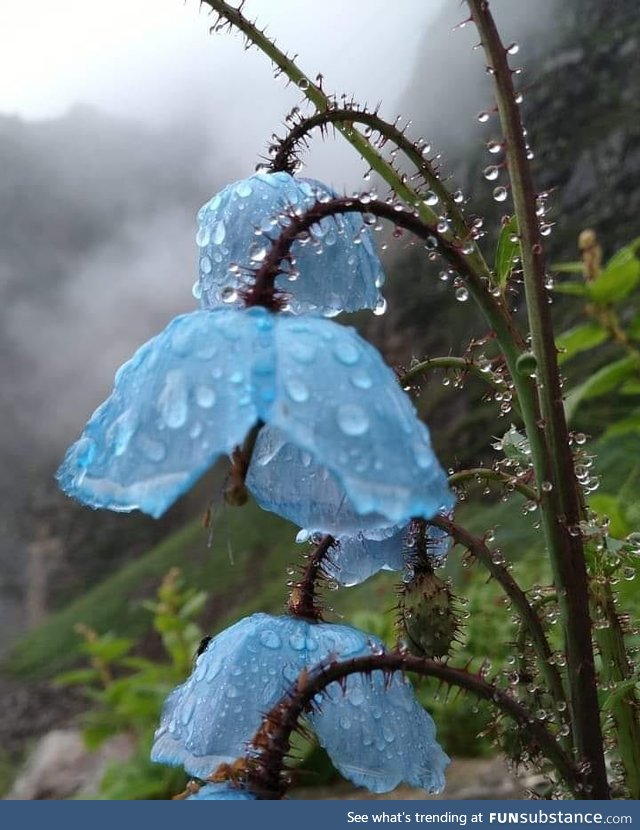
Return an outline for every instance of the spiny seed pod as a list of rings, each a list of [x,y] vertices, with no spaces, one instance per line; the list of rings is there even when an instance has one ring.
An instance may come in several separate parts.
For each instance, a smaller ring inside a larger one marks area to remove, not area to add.
[[[403,588],[400,603],[400,624],[406,635],[408,648],[413,655],[439,658],[449,654],[451,646],[460,627],[459,619],[455,607],[455,599],[445,582],[433,573],[417,573],[414,579]]]

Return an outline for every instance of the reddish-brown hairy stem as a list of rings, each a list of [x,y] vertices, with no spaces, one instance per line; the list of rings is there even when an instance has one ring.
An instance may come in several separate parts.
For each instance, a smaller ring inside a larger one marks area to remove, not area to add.
[[[540,665],[540,669],[548,684],[549,691],[556,703],[567,703],[561,677],[557,668],[550,659],[553,653],[546,636],[538,615],[522,590],[509,571],[500,561],[496,561],[494,554],[482,539],[475,536],[460,525],[443,515],[439,515],[429,521],[430,524],[446,532],[453,540],[466,548],[489,572],[500,585],[512,603],[514,608],[519,614],[529,634]]]
[[[317,112],[309,117],[301,118],[276,145],[276,152],[271,161],[270,166],[273,171],[284,170],[292,173],[297,160],[296,156],[297,148],[315,128],[323,129],[329,124],[340,124],[345,125],[362,124],[379,133],[382,137],[396,146],[417,169],[424,182],[436,195],[444,211],[452,222],[453,230],[463,240],[471,236],[473,230],[467,225],[461,210],[446,187],[442,182],[432,164],[425,156],[421,146],[408,138],[404,131],[381,118],[377,112],[371,112],[355,107],[337,107]],[[486,269],[487,277],[490,272]],[[421,200],[417,199],[416,204]]]
[[[521,338],[512,319],[498,299],[492,296],[477,273],[469,267],[460,247],[438,232],[436,228],[423,222],[413,209],[408,209],[397,203],[351,197],[345,197],[317,203],[301,215],[289,217],[290,221],[281,231],[279,236],[273,243],[255,277],[254,284],[245,294],[246,306],[261,305],[271,309],[278,301],[278,293],[274,282],[280,271],[281,263],[288,259],[294,241],[324,218],[347,213],[369,214],[389,221],[413,234],[426,242],[430,242],[465,280],[470,291],[478,302],[491,326],[496,330],[497,336],[509,342],[522,344]]]
[[[317,595],[318,583],[324,576],[323,565],[331,549],[335,543],[335,539],[330,535],[325,535],[309,556],[303,570],[301,579],[292,586],[290,593],[288,604],[289,613],[295,616],[315,621],[322,620],[322,611],[317,604]]]
[[[300,718],[317,703],[315,699],[325,691],[330,684],[337,682],[342,684],[349,675],[357,673],[364,674],[380,671],[390,674],[397,671],[411,671],[421,676],[436,678],[442,682],[470,692],[479,698],[490,702],[528,733],[532,747],[550,761],[577,798],[583,797],[581,775],[554,736],[542,722],[536,720],[528,709],[514,698],[480,676],[428,658],[421,658],[399,653],[383,653],[364,656],[341,662],[332,662],[302,673],[293,689],[267,713],[252,743],[257,755],[248,766],[246,786],[259,797],[274,799],[281,798],[287,786],[285,770],[292,732],[297,729]]]
[[[609,792],[604,757],[592,639],[587,574],[583,542],[580,533],[573,535],[570,530],[578,528],[583,517],[565,416],[553,329],[545,285],[545,266],[542,241],[536,209],[536,193],[529,164],[523,126],[507,52],[489,9],[488,0],[468,0],[472,18],[478,28],[486,57],[494,78],[497,104],[505,141],[506,158],[519,231],[523,277],[533,352],[536,358],[537,392],[544,429],[540,447],[531,444],[538,479],[552,482],[552,489],[543,493],[541,502],[542,520],[559,597],[565,640],[574,740],[579,754],[589,766],[589,783],[592,798],[607,799]]]

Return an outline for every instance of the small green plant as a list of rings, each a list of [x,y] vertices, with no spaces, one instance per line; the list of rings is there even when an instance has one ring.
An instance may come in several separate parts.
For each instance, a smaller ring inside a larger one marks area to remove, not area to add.
[[[132,737],[133,753],[130,761],[106,771],[98,795],[107,799],[146,799],[170,797],[182,788],[186,780],[182,771],[152,764],[148,757],[153,737],[165,696],[190,670],[194,654],[204,634],[195,620],[202,611],[206,598],[206,593],[185,586],[180,570],[173,568],[167,573],[158,589],[156,598],[143,604],[153,616],[153,627],[159,636],[168,661],[158,662],[134,654],[135,641],[107,633],[100,635],[88,626],[79,624],[75,627],[83,639],[81,649],[90,665],[58,675],[57,684],[80,687],[92,704],[83,721],[85,742],[90,749],[96,749],[107,739],[117,734],[126,733]]]

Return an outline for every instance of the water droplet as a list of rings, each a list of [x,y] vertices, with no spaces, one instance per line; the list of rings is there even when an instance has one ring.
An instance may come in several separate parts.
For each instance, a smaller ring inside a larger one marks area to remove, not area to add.
[[[357,363],[360,358],[360,351],[355,344],[348,341],[339,341],[334,348],[334,355],[339,361],[345,365],[353,365]]]
[[[289,642],[291,646],[294,650],[300,651],[304,649],[306,644],[306,639],[303,633],[301,631],[292,633],[289,638]]]
[[[438,203],[439,199],[438,195],[434,191],[430,190],[426,192],[424,200],[423,200],[426,205],[430,207],[434,206]]]
[[[203,274],[207,274],[211,273],[212,269],[212,264],[211,259],[207,256],[203,256],[200,260],[200,268]]]
[[[166,449],[163,443],[160,441],[144,435],[140,435],[136,442],[142,453],[151,461],[157,463],[161,462],[166,457]]]
[[[275,631],[269,629],[261,632],[259,638],[261,644],[268,648],[273,649],[278,649],[281,645],[281,640],[279,636]]]
[[[381,316],[385,314],[387,309],[387,302],[385,298],[381,296],[377,301],[376,305],[373,310],[374,315]]]
[[[236,187],[236,192],[240,197],[245,198],[251,195],[252,191],[251,183],[246,179],[239,182]]]
[[[507,188],[503,186],[498,186],[493,191],[493,197],[496,202],[503,202],[507,200],[508,194]]]
[[[197,404],[203,408],[210,408],[215,404],[216,396],[214,389],[212,387],[205,385],[199,385],[196,389],[195,395]]]
[[[236,302],[238,298],[238,294],[236,289],[231,286],[227,286],[221,291],[221,296],[223,303],[230,304]]]
[[[345,435],[352,436],[362,436],[369,430],[369,419],[365,411],[359,406],[355,404],[346,404],[338,407],[336,414],[338,425],[341,430]]]
[[[506,50],[507,54],[511,55],[515,55],[518,54],[520,48],[518,44],[514,42],[509,45]]]
[[[456,204],[460,204],[463,203],[464,199],[464,194],[462,190],[458,190],[454,192],[453,196],[453,200]]]
[[[183,426],[187,420],[188,410],[187,390],[184,376],[181,370],[175,369],[168,372],[161,392],[158,399],[158,408],[165,424],[172,429],[177,429]]]
[[[301,90],[305,91],[309,89],[310,85],[310,81],[309,80],[305,78],[301,78],[298,82],[298,86]]]
[[[200,247],[204,247],[208,245],[210,241],[211,236],[210,229],[208,225],[204,225],[199,227],[196,236],[196,244]]]
[[[456,289],[455,294],[455,298],[460,302],[466,302],[469,296],[468,290],[465,286],[461,286]]]
[[[501,141],[492,140],[487,143],[487,149],[491,154],[495,154],[499,153],[502,149],[503,146]]]
[[[251,262],[256,263],[260,263],[264,261],[267,255],[267,248],[264,244],[260,243],[256,243],[250,248],[249,254]]]
[[[285,381],[285,388],[289,396],[294,402],[303,403],[309,399],[309,389],[303,381],[297,378],[291,378]]]
[[[486,180],[490,181],[494,181],[498,178],[500,171],[500,167],[495,165],[491,165],[484,168],[483,174]]]
[[[369,374],[363,370],[356,370],[350,377],[350,381],[356,388],[363,389],[370,389],[372,386],[372,380]]]
[[[203,290],[200,280],[197,280],[192,287],[192,295],[196,300],[200,300],[202,298]]]
[[[220,245],[224,241],[226,234],[226,227],[223,220],[219,220],[214,226],[212,230],[211,237],[211,241],[216,245]]]
[[[295,539],[296,543],[303,543],[309,540],[311,534],[309,530],[305,529],[301,529],[297,534]]]

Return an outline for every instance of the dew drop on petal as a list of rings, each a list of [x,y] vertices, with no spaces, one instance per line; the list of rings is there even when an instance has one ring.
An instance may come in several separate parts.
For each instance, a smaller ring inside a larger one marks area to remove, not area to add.
[[[211,408],[214,404],[216,400],[216,395],[214,390],[212,387],[205,385],[201,385],[196,388],[196,401],[199,406],[203,408]]]
[[[225,224],[223,220],[219,220],[215,225],[212,232],[211,237],[211,241],[216,245],[220,245],[224,240],[226,236],[226,228]]]
[[[184,376],[181,370],[176,369],[168,372],[161,392],[158,399],[158,408],[165,425],[172,429],[178,429],[184,425],[188,416],[188,408],[187,391]]]
[[[278,634],[274,631],[270,629],[268,629],[261,631],[259,638],[262,645],[271,649],[278,649],[281,645],[281,640]]]
[[[354,436],[360,436],[365,434],[369,428],[369,419],[365,411],[359,406],[355,404],[345,404],[337,408],[337,418],[338,426],[345,435]]]
[[[210,241],[210,228],[206,225],[200,227],[196,235],[196,244],[200,247],[204,247],[208,245]]]
[[[288,396],[295,402],[302,403],[308,400],[310,392],[307,386],[304,382],[297,378],[291,378],[284,382]]]
[[[355,345],[348,341],[339,341],[334,348],[334,353],[336,358],[345,365],[352,365],[358,362],[360,355],[360,351]]]

